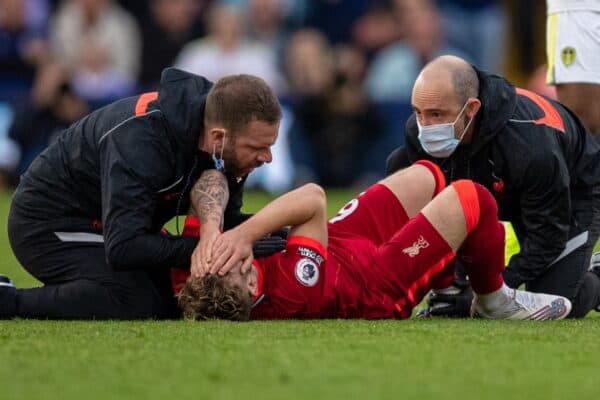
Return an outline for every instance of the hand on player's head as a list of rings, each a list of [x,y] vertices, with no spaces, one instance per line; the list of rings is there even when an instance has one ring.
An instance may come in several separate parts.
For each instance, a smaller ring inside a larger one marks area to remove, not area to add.
[[[210,267],[209,273],[214,274],[225,275],[239,263],[241,263],[241,270],[243,274],[250,269],[253,259],[252,248],[252,244],[237,228],[225,232],[215,240],[212,250],[212,261]]]
[[[218,227],[211,229],[207,229],[208,224],[204,224],[200,239],[192,255],[191,262],[191,267],[190,271],[192,276],[201,277],[206,275],[210,272],[213,256],[212,250],[214,246],[214,243],[221,234]]]

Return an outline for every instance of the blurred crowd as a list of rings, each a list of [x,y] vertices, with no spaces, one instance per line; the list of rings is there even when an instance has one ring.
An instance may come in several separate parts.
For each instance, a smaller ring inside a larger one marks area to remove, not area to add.
[[[475,0],[177,0],[0,0],[0,166],[1,186],[13,186],[35,156],[63,129],[93,110],[119,98],[156,89],[163,67],[174,66],[204,76],[213,81],[230,74],[247,73],[262,77],[275,89],[284,107],[284,115],[272,165],[257,170],[248,182],[272,192],[280,192],[307,181],[314,181],[326,186],[364,186],[381,177],[387,154],[394,148],[403,144],[404,122],[411,112],[410,97],[413,82],[424,63],[441,54],[459,55],[486,70],[503,73],[513,12],[508,1]],[[533,90],[547,90],[539,79],[544,71],[531,69]]]

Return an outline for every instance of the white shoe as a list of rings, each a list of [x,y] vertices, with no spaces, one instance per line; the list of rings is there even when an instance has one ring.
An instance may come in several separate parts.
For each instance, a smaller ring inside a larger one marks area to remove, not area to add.
[[[471,316],[492,319],[517,320],[559,320],[564,318],[570,313],[572,306],[570,301],[566,298],[560,296],[529,292],[507,288],[506,292],[506,300],[499,306],[492,309],[486,308],[478,299],[477,295],[475,294],[471,309]]]

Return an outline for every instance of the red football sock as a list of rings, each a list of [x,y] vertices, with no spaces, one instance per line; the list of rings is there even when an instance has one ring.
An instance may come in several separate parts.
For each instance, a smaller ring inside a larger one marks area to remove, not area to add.
[[[505,237],[504,227],[498,220],[498,211],[496,202],[487,189],[480,185],[467,180],[459,180],[452,184],[458,195],[464,212],[467,225],[467,237],[459,251],[458,256],[462,260],[474,292],[480,294],[487,294],[499,289],[503,283],[502,273],[505,265],[504,255]]]
[[[453,282],[456,277],[456,268],[453,260],[448,263],[442,271],[431,279],[430,284],[431,289],[438,290],[445,289],[451,286]]]
[[[429,171],[433,174],[436,184],[434,192],[434,196],[440,193],[446,186],[446,182],[445,177],[442,171],[439,166],[431,161],[423,159],[424,160],[418,160],[413,164],[418,164],[424,166],[429,169]]]

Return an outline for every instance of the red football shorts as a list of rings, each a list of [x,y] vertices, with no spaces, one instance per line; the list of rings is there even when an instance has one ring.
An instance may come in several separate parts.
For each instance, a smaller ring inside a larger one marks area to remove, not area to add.
[[[338,279],[337,288],[341,318],[406,318],[410,316],[413,308],[431,288],[433,281],[454,273],[454,268],[450,262],[456,254],[421,213],[409,220],[402,206],[394,194],[384,185],[376,184],[347,204],[329,223],[329,253],[344,267],[346,279]],[[352,284],[357,279],[363,280],[361,285]]]

